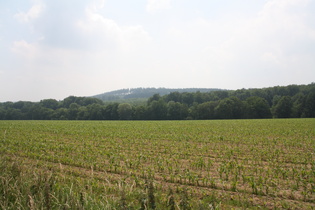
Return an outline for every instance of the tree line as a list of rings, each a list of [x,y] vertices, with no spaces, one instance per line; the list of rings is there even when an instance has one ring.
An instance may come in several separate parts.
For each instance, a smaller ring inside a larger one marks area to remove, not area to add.
[[[282,87],[278,86],[269,88],[255,89],[240,89],[235,91],[189,92],[173,92],[163,96],[155,94],[148,99],[145,105],[132,105],[129,103],[114,103],[105,104],[102,100],[95,98],[70,96],[61,101],[53,99],[45,99],[38,102],[30,102],[24,101],[0,103],[0,120],[188,120],[223,119],[250,119],[273,118],[306,118],[315,117],[315,82],[308,85],[291,85]]]

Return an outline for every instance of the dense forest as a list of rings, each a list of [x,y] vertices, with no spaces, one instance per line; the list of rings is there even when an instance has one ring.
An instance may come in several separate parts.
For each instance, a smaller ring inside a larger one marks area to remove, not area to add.
[[[175,89],[167,88],[133,88],[129,89],[122,89],[108,92],[93,96],[92,97],[100,99],[103,101],[129,101],[127,100],[132,101],[130,102],[134,101],[128,99],[146,99],[150,97],[155,94],[158,94],[162,96],[166,95],[172,92],[177,92],[181,93],[186,92],[196,92],[198,91],[203,93],[204,92],[218,91],[222,89],[212,88],[179,88]]]
[[[231,91],[191,92],[172,92],[165,95],[155,94],[148,98],[147,103],[143,105],[133,105],[129,103],[120,103],[114,102],[106,104],[101,100],[97,98],[70,96],[61,101],[53,99],[45,99],[38,102],[27,102],[25,101],[0,103],[0,120],[182,120],[189,119],[193,120],[206,119],[249,119],[272,118],[304,118],[315,117],[315,83],[307,85],[292,85],[280,87],[280,86],[258,89],[242,89]]]

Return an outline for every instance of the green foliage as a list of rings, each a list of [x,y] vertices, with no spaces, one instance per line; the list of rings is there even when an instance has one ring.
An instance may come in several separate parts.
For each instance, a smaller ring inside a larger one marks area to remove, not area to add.
[[[53,99],[45,99],[40,101],[40,105],[46,108],[52,109],[55,110],[58,108],[59,104],[59,102],[57,100]]]
[[[166,120],[167,118],[167,105],[164,100],[163,100],[160,98],[156,100],[154,99],[149,103],[148,110],[148,114],[147,119],[154,120]]]
[[[314,91],[309,93],[306,97],[305,101],[305,105],[303,115],[305,117],[315,117],[315,88],[313,89]]]
[[[198,105],[197,110],[197,117],[194,118],[201,119],[215,119],[217,114],[215,109],[218,105],[219,102],[215,101],[210,101],[212,102],[205,102],[201,104]]]
[[[10,102],[0,103],[0,120],[155,120],[216,119],[241,119],[282,118],[302,118],[315,117],[315,83],[307,85],[291,85],[284,87],[262,88],[264,89],[242,89],[234,91],[210,90],[205,89],[201,91],[193,92],[184,92],[185,89],[179,90],[161,95],[153,91],[151,97],[148,96],[147,103],[142,99],[139,103],[135,103],[126,99],[120,99],[120,102],[105,103],[96,98],[80,97],[70,96],[61,101],[57,101],[53,99],[44,99],[37,103],[19,101],[14,103]],[[126,91],[135,91],[127,89],[126,90],[118,91],[117,94],[126,94]],[[188,89],[191,91],[200,89]],[[136,91],[142,91],[142,88]]]
[[[188,88],[180,89],[158,88],[133,88],[131,89],[122,89],[109,92],[108,92],[94,96],[92,97],[97,98],[103,100],[104,102],[108,102],[131,103],[136,99],[147,99],[155,94],[158,94],[162,96],[167,95],[170,93],[174,92],[179,93],[188,93],[200,91],[201,92],[206,92],[217,91],[221,89],[205,88]],[[170,99],[169,101],[173,100],[174,99]]]
[[[133,109],[132,111],[132,106],[130,104],[126,103],[123,103],[118,105],[118,109],[117,110],[119,117],[120,120],[130,120],[132,117]]]
[[[271,113],[270,108],[267,101],[263,98],[257,96],[247,97],[245,104],[245,110],[247,114],[247,118],[254,119],[269,118],[272,116]]]
[[[273,113],[274,111],[274,116],[278,118],[290,118],[292,114],[292,112],[293,104],[290,96],[282,96],[278,102],[277,103],[275,107],[274,105]]]
[[[218,105],[215,109],[215,112],[216,118],[221,119],[239,119],[243,118],[244,114],[244,106],[241,100],[233,96],[228,98],[227,98],[220,101]]]

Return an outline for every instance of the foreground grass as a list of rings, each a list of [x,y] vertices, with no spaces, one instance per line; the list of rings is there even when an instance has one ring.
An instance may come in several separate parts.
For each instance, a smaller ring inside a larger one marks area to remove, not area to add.
[[[153,209],[178,209],[251,208],[297,208],[310,209],[315,208],[315,119],[294,119],[274,120],[186,121],[106,121],[94,122],[72,121],[0,121],[0,205],[2,209]]]

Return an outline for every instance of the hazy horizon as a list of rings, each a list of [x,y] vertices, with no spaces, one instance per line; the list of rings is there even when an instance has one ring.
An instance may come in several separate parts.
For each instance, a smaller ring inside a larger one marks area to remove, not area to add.
[[[244,89],[248,90],[251,89],[257,89],[272,88],[277,86],[282,87],[284,87],[292,85],[307,85],[315,83],[313,82],[312,82],[308,84],[292,84],[280,86],[280,85],[266,87],[256,88],[245,88],[233,89],[215,88],[198,88],[194,87],[188,88],[190,87],[178,88],[159,87],[139,87],[123,88],[112,90],[107,91],[98,93],[91,95],[75,95],[71,94],[62,98],[58,99],[54,98],[45,97],[38,100],[18,100],[20,99],[13,101],[0,101],[0,103],[11,102],[25,101],[34,102],[40,102],[41,100],[48,99],[56,99],[57,101],[61,101],[68,97],[72,96],[79,97],[93,97],[104,94],[122,90],[126,90],[129,89],[129,90],[141,88],[148,89],[152,88],[157,89],[175,89],[173,90],[182,89],[217,89],[221,91],[234,91]]]

